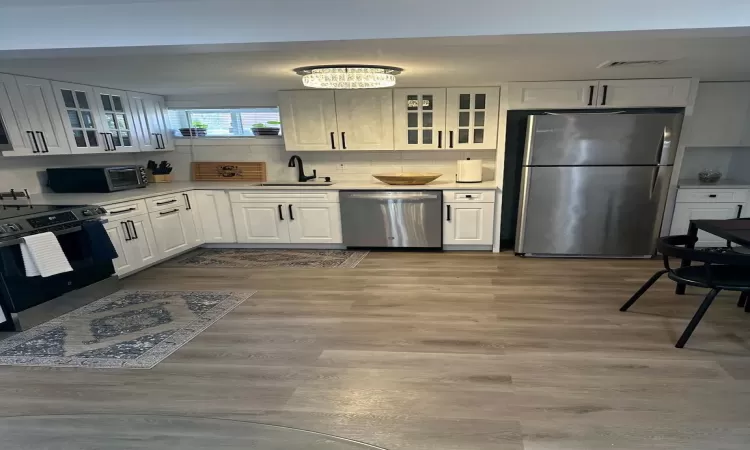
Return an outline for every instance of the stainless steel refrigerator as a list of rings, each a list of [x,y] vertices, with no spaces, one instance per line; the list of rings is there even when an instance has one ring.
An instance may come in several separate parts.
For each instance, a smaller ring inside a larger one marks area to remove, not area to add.
[[[655,243],[660,231],[683,115],[672,113],[617,114],[613,113],[550,113],[529,116],[523,165],[515,252],[532,256],[586,256],[619,257],[652,256],[655,252]]]

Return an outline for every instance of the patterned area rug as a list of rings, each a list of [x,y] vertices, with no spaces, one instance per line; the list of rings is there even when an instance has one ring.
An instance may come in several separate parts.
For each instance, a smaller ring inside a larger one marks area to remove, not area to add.
[[[252,267],[265,268],[280,267],[303,268],[355,268],[365,257],[370,252],[364,251],[330,250],[268,250],[246,249],[199,249],[167,263],[172,266],[217,267],[247,268]]]
[[[0,341],[0,365],[108,368],[133,368],[150,369],[160,362],[251,296],[255,292],[195,291],[130,291],[124,290],[106,297],[43,324]]]

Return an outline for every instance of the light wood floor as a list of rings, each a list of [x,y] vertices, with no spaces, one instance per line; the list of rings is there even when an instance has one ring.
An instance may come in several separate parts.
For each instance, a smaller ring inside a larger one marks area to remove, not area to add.
[[[125,280],[123,287],[157,289],[258,290],[251,298],[152,370],[96,370],[0,367],[0,415],[110,413],[191,415],[249,420],[319,431],[402,450],[547,449],[746,449],[750,447],[750,317],[735,306],[736,295],[720,295],[684,350],[672,347],[703,297],[698,289],[681,298],[673,294],[674,284],[664,278],[625,314],[617,309],[659,266],[659,261],[521,259],[508,254],[432,253],[372,253],[355,269],[292,269],[152,268]]]

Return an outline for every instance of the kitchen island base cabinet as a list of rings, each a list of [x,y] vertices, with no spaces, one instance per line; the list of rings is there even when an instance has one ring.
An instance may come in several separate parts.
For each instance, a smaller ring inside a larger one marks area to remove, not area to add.
[[[290,238],[289,242],[298,244],[319,243],[340,244],[342,241],[340,210],[338,203],[312,203],[299,205],[291,204],[287,207],[290,213],[289,222],[289,234]]]
[[[199,223],[203,233],[203,238],[205,243],[231,243],[237,241],[232,216],[232,210],[228,195],[225,191],[194,191],[195,199],[194,204],[199,213]]]
[[[153,228],[157,246],[162,257],[168,257],[179,253],[190,248],[191,246],[188,241],[186,234],[185,214],[180,212],[182,208],[174,208],[174,209],[158,212],[151,213],[150,217]]]
[[[241,204],[233,204],[232,209],[237,237],[237,242],[242,243],[289,243],[289,226],[288,213],[285,209],[286,205],[277,203],[245,203]]]
[[[443,239],[443,245],[480,246],[492,245],[493,239],[494,203],[445,203],[444,208]]]

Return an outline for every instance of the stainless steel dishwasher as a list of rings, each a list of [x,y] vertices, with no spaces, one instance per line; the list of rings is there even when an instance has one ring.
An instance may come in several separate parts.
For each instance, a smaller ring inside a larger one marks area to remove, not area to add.
[[[399,247],[438,248],[442,247],[442,191],[340,191],[340,203],[342,220],[343,242],[347,247]]]

